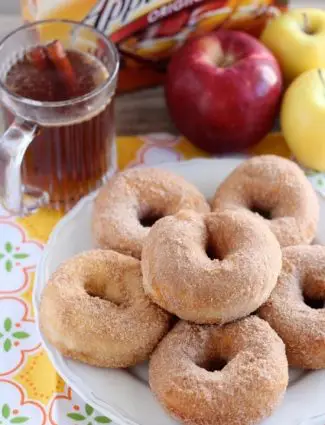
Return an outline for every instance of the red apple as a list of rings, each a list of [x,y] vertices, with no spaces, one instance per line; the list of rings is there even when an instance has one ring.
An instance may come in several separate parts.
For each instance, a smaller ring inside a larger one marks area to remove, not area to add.
[[[258,142],[271,130],[278,111],[279,102],[282,90],[282,78],[279,66],[272,53],[257,40],[251,36],[238,31],[220,30],[190,40],[181,47],[173,57],[169,65],[165,90],[167,102],[171,116],[177,128],[192,142],[201,148],[212,153],[223,153],[242,150]]]

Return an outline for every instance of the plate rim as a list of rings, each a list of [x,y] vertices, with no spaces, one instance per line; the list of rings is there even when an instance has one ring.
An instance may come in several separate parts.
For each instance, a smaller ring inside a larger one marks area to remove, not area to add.
[[[68,223],[72,220],[85,208],[87,204],[92,204],[99,190],[99,189],[84,197],[65,215],[59,220],[52,230],[43,250],[41,257],[36,269],[32,297],[32,302],[34,310],[34,316],[36,328],[40,336],[42,347],[46,352],[54,368],[69,386],[82,398],[85,403],[89,403],[97,410],[103,414],[107,415],[112,421],[119,425],[141,425],[141,423],[126,417],[122,413],[117,411],[113,406],[98,398],[99,402],[94,398],[95,394],[86,391],[82,382],[81,386],[70,377],[75,374],[69,369],[69,373],[65,373],[66,364],[66,359],[53,347],[47,341],[43,336],[39,326],[39,306],[41,295],[41,283],[48,257],[51,252],[51,248]],[[168,162],[155,165],[148,165],[144,164],[140,167],[157,168],[165,168],[170,169],[199,166],[203,163],[214,163],[227,160],[231,162],[237,161],[238,165],[250,156],[244,155],[234,155],[232,156],[225,156],[217,158],[199,158],[174,162]],[[325,204],[325,199],[317,193],[318,199]],[[325,418],[325,407],[324,409],[324,415],[318,415],[317,418]],[[106,405],[105,407],[101,405],[99,401]],[[308,418],[313,420],[313,417]]]

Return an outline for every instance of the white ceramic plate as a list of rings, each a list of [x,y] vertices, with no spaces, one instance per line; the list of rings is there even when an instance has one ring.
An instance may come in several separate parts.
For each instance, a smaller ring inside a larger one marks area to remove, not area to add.
[[[120,425],[173,425],[177,424],[162,409],[151,393],[147,383],[147,365],[141,365],[129,370],[114,370],[97,368],[64,358],[57,350],[42,337],[44,346],[55,367],[68,384],[87,402]],[[91,218],[94,193],[80,201],[78,205],[58,223],[53,232],[46,247],[37,271],[37,276],[34,291],[34,302],[37,320],[41,293],[50,276],[63,261],[82,251],[93,247],[90,222]],[[263,422],[263,425],[325,425],[325,371],[309,372],[291,371],[291,381],[283,402],[272,417]],[[201,159],[181,163],[165,164],[159,165],[180,175],[198,187],[207,198],[211,197],[219,183],[243,160],[239,158],[224,158],[209,160]],[[321,210],[321,220],[316,241],[325,245],[325,200],[320,198]]]

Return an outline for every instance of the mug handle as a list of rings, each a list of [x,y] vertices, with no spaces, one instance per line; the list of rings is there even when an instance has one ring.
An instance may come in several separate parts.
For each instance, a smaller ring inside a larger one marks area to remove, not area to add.
[[[33,187],[23,186],[21,179],[21,166],[24,154],[27,148],[39,131],[37,124],[32,123],[16,119],[3,135],[0,139],[0,199],[6,209],[10,212],[21,216],[28,215],[49,201],[47,193]]]

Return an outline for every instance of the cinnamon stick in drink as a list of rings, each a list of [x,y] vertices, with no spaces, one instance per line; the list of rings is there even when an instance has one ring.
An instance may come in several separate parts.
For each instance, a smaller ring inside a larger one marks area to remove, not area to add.
[[[28,59],[39,71],[43,71],[51,66],[51,64],[49,60],[47,55],[46,50],[43,46],[38,46],[32,49],[27,53]]]
[[[47,56],[53,64],[57,70],[65,86],[67,91],[70,96],[74,96],[77,91],[77,79],[74,71],[68,57],[62,44],[59,40],[55,40],[46,47]]]

